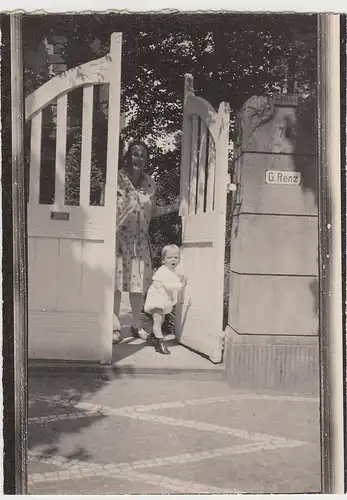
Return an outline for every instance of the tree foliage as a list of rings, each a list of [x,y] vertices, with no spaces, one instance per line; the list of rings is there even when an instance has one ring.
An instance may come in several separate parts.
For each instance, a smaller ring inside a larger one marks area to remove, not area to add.
[[[124,111],[132,110],[132,117],[128,123],[127,134],[154,138],[169,133],[176,133],[181,129],[183,81],[185,73],[193,73],[197,95],[201,94],[216,107],[223,100],[229,102],[233,117],[247,99],[255,94],[267,94],[280,91],[286,86],[298,92],[311,94],[315,92],[316,78],[316,15],[289,15],[231,14],[185,15],[181,14],[161,15],[108,15],[94,14],[81,16],[58,15],[28,16],[25,21],[25,44],[33,43],[32,37],[40,33],[40,38],[63,34],[67,39],[65,61],[69,69],[109,52],[110,34],[115,31],[123,32],[122,61],[122,107]],[[92,46],[96,38],[99,42],[98,56]]]

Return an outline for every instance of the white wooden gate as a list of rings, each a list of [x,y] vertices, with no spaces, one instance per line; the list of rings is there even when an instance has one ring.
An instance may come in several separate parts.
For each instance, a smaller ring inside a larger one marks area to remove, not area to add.
[[[115,32],[111,38],[111,52],[101,59],[86,63],[53,78],[25,99],[26,122],[31,121],[30,172],[28,209],[28,285],[29,307],[29,358],[92,360],[108,363],[112,357],[112,336],[115,251],[115,228],[120,109],[121,49],[122,35]],[[108,84],[109,90],[107,156],[104,206],[90,206],[90,182],[92,149],[93,99],[94,85]],[[83,87],[82,135],[79,206],[66,206],[65,199],[66,148],[67,132],[67,93],[78,87]],[[57,106],[55,170],[55,196],[53,205],[39,204],[40,181],[40,169],[45,168],[44,159],[41,163],[42,110],[55,101]]]
[[[218,114],[207,101],[194,95],[192,75],[186,75],[185,80],[184,114],[183,119],[183,137],[181,163],[181,199],[180,214],[182,218],[182,248],[183,266],[189,282],[180,297],[176,312],[176,338],[183,344],[208,356],[215,363],[221,362],[222,358],[224,333],[223,328],[223,303],[226,201],[228,182],[229,108],[228,104],[220,103]]]

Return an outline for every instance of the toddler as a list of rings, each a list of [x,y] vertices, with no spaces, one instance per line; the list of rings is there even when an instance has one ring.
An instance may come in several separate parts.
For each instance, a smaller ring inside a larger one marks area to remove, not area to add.
[[[180,249],[175,245],[171,244],[164,247],[162,251],[162,266],[154,273],[151,286],[149,288],[146,299],[144,308],[145,312],[151,314],[153,321],[153,333],[156,350],[162,354],[171,354],[165,343],[162,331],[162,324],[166,315],[172,311],[173,306],[177,303],[178,293],[186,284],[186,278],[177,272],[177,267],[180,262]]]

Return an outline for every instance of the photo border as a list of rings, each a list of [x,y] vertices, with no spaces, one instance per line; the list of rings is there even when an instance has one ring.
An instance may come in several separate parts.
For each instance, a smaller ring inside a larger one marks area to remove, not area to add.
[[[319,245],[319,313],[321,369],[321,436],[322,480],[324,493],[342,493],[341,480],[345,491],[343,440],[344,424],[342,409],[346,409],[345,394],[346,357],[342,358],[346,313],[342,306],[346,293],[342,278],[346,278],[346,258],[342,248],[347,243],[341,241],[341,235],[346,233],[345,201],[346,179],[346,56],[342,51],[346,46],[346,34],[337,39],[327,14],[318,14],[319,62],[318,100],[319,122]],[[3,243],[3,347],[4,421],[4,488],[8,490],[10,470],[15,471],[14,492],[26,495],[27,401],[27,275],[26,250],[26,206],[24,202],[23,98],[23,86],[20,93],[18,83],[23,81],[23,70],[16,75],[16,66],[12,67],[9,78],[9,61],[5,57],[1,59],[2,179]],[[17,16],[1,14],[1,27],[3,43],[10,35],[8,30],[9,19]],[[6,123],[11,102],[6,98],[9,79],[12,83],[12,132]],[[346,32],[346,15],[339,17],[340,30]],[[10,172],[11,156],[7,146],[9,140],[12,144],[12,172]],[[17,42],[16,54],[20,53],[20,40],[12,37],[12,43]],[[11,400],[14,405],[14,422],[11,430]],[[14,267],[10,270],[12,238],[13,246]],[[13,297],[9,296],[10,290],[9,280],[13,280],[12,287]],[[341,124],[336,118],[337,108],[341,118]],[[338,79],[336,64],[340,65]],[[328,89],[324,81],[331,81]],[[15,453],[10,452],[15,442]],[[336,192],[342,194],[341,198],[336,196]],[[332,82],[331,73],[336,78]]]

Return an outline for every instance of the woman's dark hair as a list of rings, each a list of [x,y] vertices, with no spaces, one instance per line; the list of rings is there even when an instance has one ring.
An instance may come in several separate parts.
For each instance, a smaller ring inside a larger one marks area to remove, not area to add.
[[[127,164],[128,164],[129,158],[132,150],[135,146],[139,146],[143,148],[146,152],[147,156],[147,161],[148,163],[149,155],[149,149],[147,145],[141,140],[133,140],[129,145],[125,154],[125,159]]]
[[[122,141],[122,147],[123,153],[122,155],[123,161],[121,161],[120,166],[119,168],[123,170],[128,170],[130,164],[129,160],[132,149],[136,146],[140,146],[145,149],[147,156],[147,161],[148,163],[149,155],[149,149],[147,145],[141,140],[138,139],[131,141],[127,148],[124,147],[124,141]]]

